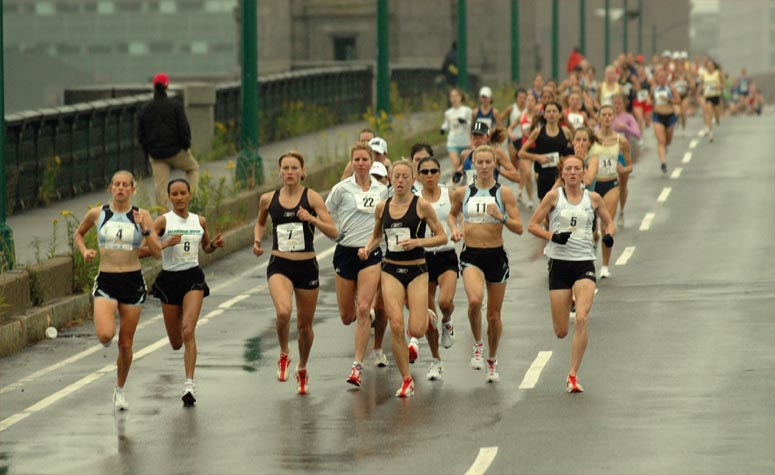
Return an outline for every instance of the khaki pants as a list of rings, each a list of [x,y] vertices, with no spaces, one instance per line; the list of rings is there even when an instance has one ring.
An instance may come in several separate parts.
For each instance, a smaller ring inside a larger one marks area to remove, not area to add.
[[[186,172],[186,177],[191,187],[191,192],[194,193],[198,184],[199,174],[199,165],[188,150],[182,150],[171,158],[161,159],[156,159],[149,157],[153,175],[155,196],[157,205],[162,206],[169,210],[171,208],[171,204],[168,198],[167,187],[171,168],[176,168]]]

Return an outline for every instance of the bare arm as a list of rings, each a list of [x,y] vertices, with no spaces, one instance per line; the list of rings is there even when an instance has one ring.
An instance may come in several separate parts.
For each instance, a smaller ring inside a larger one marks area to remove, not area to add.
[[[348,161],[347,165],[346,166],[340,179],[340,181],[342,181],[350,177],[353,173],[352,167],[352,163]]]
[[[366,246],[358,250],[358,255],[361,260],[366,260],[368,256],[379,244],[382,238],[382,224],[381,219],[387,200],[381,200],[375,208],[375,223],[372,235]]]
[[[334,239],[338,236],[338,230],[334,224],[331,215],[330,215],[320,194],[315,191],[310,189],[308,192],[308,198],[311,206],[317,215],[317,217],[313,216],[304,209],[300,209],[297,215],[302,221],[309,222],[318,228],[329,238]]]
[[[554,188],[546,194],[534,213],[528,226],[528,231],[535,236],[547,240],[551,240],[552,236],[552,232],[544,228],[543,224],[551,210],[554,208],[558,199],[558,188]]]
[[[615,235],[615,227],[610,215],[607,210],[602,198],[597,192],[592,192],[590,195],[593,207],[601,224],[601,229],[604,230],[604,234],[610,234],[611,236]]]
[[[454,191],[450,191],[451,207],[448,217],[448,225],[450,229],[450,237],[452,241],[457,242],[463,237],[458,227],[458,219],[459,215],[462,210],[462,201],[465,191],[465,187],[460,187]]]
[[[534,144],[541,130],[541,126],[531,132],[527,139],[522,145],[518,154],[519,158],[525,159],[541,163],[542,164],[548,162],[548,158],[542,155],[529,152],[529,148]]]
[[[409,250],[418,247],[432,247],[444,245],[448,240],[447,236],[433,209],[432,205],[422,198],[419,198],[417,204],[418,216],[425,221],[427,226],[429,226],[434,236],[407,240],[400,243],[405,249]]]
[[[500,175],[504,176],[515,183],[519,183],[519,173],[513,165],[502,149],[496,147],[495,151],[498,162],[500,168],[499,171]]]
[[[599,158],[596,156],[590,156],[587,165],[583,181],[586,188],[590,187],[594,181],[597,175],[599,166]]]
[[[135,221],[139,226],[143,234],[149,231],[151,232],[144,238],[144,243],[148,248],[150,255],[157,259],[161,258],[161,244],[158,236],[154,230],[154,222],[149,212],[145,209],[141,209],[133,212],[133,214]]]
[[[89,262],[93,261],[97,254],[97,250],[88,249],[85,244],[84,237],[87,232],[95,225],[100,212],[100,207],[94,207],[88,211],[76,230],[74,236],[74,240],[85,261]]]
[[[223,248],[225,244],[221,233],[217,233],[214,239],[210,239],[207,227],[206,219],[200,215],[199,218],[200,224],[203,230],[203,235],[201,245],[204,251],[208,254],[214,252],[218,248]]]
[[[617,159],[617,168],[619,173],[626,174],[632,172],[632,162],[631,158],[629,141],[625,138],[620,136],[619,141],[620,150],[623,155],[625,160],[626,166],[622,166]]]
[[[166,218],[163,214],[153,221],[153,231],[159,236],[164,234],[166,227]],[[139,250],[139,257],[143,258],[152,256],[150,249],[146,243],[144,243]],[[161,250],[174,244],[170,244],[172,237],[161,244]],[[177,242],[180,242],[180,235],[177,235]]]
[[[264,252],[261,246],[264,234],[266,230],[266,226],[268,215],[268,210],[272,197],[275,192],[268,192],[261,196],[259,206],[258,216],[256,224],[254,228],[254,236],[253,253],[257,256],[261,256]]]
[[[516,199],[510,187],[502,187],[502,197],[507,216],[494,217],[497,219],[507,218],[504,224],[510,231],[516,234],[521,235],[524,229],[519,211],[517,206]]]

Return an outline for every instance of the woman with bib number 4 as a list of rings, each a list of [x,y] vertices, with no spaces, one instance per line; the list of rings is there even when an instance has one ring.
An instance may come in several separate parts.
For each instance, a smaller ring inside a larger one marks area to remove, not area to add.
[[[597,193],[589,191],[582,186],[584,174],[584,160],[575,156],[566,156],[561,159],[559,166],[563,185],[548,192],[534,213],[528,227],[529,233],[548,241],[543,253],[548,257],[550,301],[554,331],[558,338],[564,338],[569,330],[571,301],[575,297],[576,310],[575,329],[572,341],[571,363],[565,389],[570,393],[582,392],[577,375],[588,341],[588,319],[594,296],[596,284],[594,263],[595,259],[593,232],[593,221],[596,214],[605,233],[602,240],[605,246],[609,248],[613,246],[614,225],[602,199]],[[542,225],[548,216],[550,225],[547,231]]]
[[[194,377],[197,354],[195,331],[204,299],[210,292],[198,260],[198,252],[200,245],[205,253],[212,253],[219,247],[223,248],[224,242],[219,232],[212,241],[209,237],[205,217],[189,212],[188,207],[192,197],[189,182],[183,179],[173,179],[167,185],[168,197],[173,209],[157,218],[153,225],[154,232],[161,238],[162,271],[158,275],[152,287],[153,295],[161,300],[165,326],[170,344],[175,351],[184,346],[184,359],[185,379],[182,399],[185,406],[190,407],[196,403]],[[150,254],[144,245],[140,255]]]
[[[278,361],[277,379],[282,382],[286,381],[291,361],[289,345],[290,318],[293,305],[292,298],[295,294],[297,317],[299,359],[296,370],[296,392],[301,395],[307,394],[309,389],[309,378],[307,364],[314,338],[312,324],[317,304],[319,290],[318,267],[313,243],[315,226],[333,240],[338,234],[322,198],[317,192],[301,185],[305,175],[303,155],[290,150],[279,157],[280,176],[284,185],[275,191],[263,194],[260,199],[258,217],[254,232],[253,254],[260,256],[265,252],[261,245],[269,216],[272,220],[273,245],[267,271],[268,286],[276,309],[276,327],[280,348],[280,357]]]
[[[473,159],[477,177],[473,185],[458,188],[454,191],[452,204],[448,220],[451,239],[456,242],[464,237],[465,245],[460,257],[464,286],[468,300],[468,315],[474,341],[470,363],[473,369],[480,370],[484,368],[484,345],[482,341],[481,314],[485,287],[487,291],[487,322],[488,352],[486,378],[487,382],[498,382],[500,378],[497,369],[497,351],[502,331],[501,310],[509,274],[508,256],[503,247],[503,227],[516,234],[522,234],[523,226],[514,195],[511,189],[496,182],[494,176],[496,161],[495,150],[488,145],[475,148]],[[463,233],[458,229],[457,216],[463,212]]]
[[[114,409],[120,411],[128,410],[129,406],[123,389],[126,382],[133,357],[133,341],[146,295],[146,289],[139,259],[139,252],[142,242],[146,243],[151,254],[158,258],[161,251],[158,236],[152,231],[153,223],[149,212],[131,205],[131,198],[136,190],[135,180],[130,172],[123,170],[113,174],[109,189],[112,195],[111,202],[101,207],[94,207],[89,210],[74,234],[74,240],[85,261],[90,262],[100,255],[99,272],[95,280],[93,292],[95,334],[105,347],[109,347],[116,332],[115,314],[118,310],[120,321],[117,366],[117,381],[113,396]],[[87,249],[83,236],[93,227],[97,228],[99,250]]]
[[[409,307],[408,329],[410,337],[419,338],[425,335],[429,323],[428,304],[428,269],[425,258],[425,247],[440,246],[447,242],[447,236],[432,207],[426,200],[412,193],[412,186],[414,182],[414,167],[410,161],[400,160],[394,164],[391,179],[395,192],[393,196],[378,204],[374,215],[375,219],[372,236],[366,245],[358,250],[358,257],[363,261],[368,261],[371,254],[378,246],[384,235],[388,247],[382,266],[381,283],[386,315],[390,323],[391,347],[397,366],[403,379],[402,385],[396,393],[396,397],[408,397],[414,395],[414,382],[409,370],[409,352],[405,338],[405,329],[403,313],[404,301]],[[424,237],[426,225],[433,231],[431,237]]]

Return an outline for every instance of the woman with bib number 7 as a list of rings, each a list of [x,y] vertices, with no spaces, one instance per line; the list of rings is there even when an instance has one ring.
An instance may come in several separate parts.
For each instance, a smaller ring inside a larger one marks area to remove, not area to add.
[[[284,185],[275,191],[263,194],[260,199],[258,217],[254,232],[253,253],[257,256],[263,255],[262,241],[266,228],[267,218],[271,216],[273,241],[270,260],[267,269],[268,284],[277,314],[276,328],[280,345],[280,357],[278,361],[277,377],[280,382],[286,381],[290,364],[289,336],[291,312],[293,305],[291,298],[295,294],[297,313],[299,360],[296,370],[296,392],[301,395],[307,394],[309,377],[306,367],[314,338],[312,324],[317,304],[319,290],[318,265],[313,244],[315,227],[333,239],[339,234],[321,196],[317,192],[301,185],[305,177],[304,158],[299,152],[289,151],[279,157],[280,177]]]

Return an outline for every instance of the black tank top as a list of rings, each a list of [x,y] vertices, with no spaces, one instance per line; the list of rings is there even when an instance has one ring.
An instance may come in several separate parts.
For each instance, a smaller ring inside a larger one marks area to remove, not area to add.
[[[388,199],[383,210],[382,221],[383,232],[386,238],[387,244],[387,251],[384,258],[399,261],[409,261],[424,258],[425,251],[421,246],[411,250],[405,251],[398,244],[398,242],[408,239],[420,238],[425,236],[426,223],[417,215],[417,208],[418,196],[414,195],[412,200],[406,212],[402,217],[395,219],[390,216],[389,208],[392,201],[392,197]]]
[[[314,231],[314,226],[310,223],[303,222],[297,217],[297,213],[300,208],[305,208],[312,216],[317,216],[315,212],[311,207],[308,200],[308,189],[304,188],[298,204],[292,209],[284,208],[279,202],[280,190],[279,187],[275,192],[269,207],[269,212],[273,225],[273,250],[278,250],[282,252],[305,252],[314,251],[313,243]]]
[[[535,142],[536,147],[533,153],[541,155],[551,153],[558,153],[560,157],[572,154],[573,150],[568,145],[568,140],[560,126],[559,133],[553,137],[549,136],[546,132],[546,124],[542,125],[538,136]],[[558,170],[555,166],[543,168],[539,162],[534,162],[534,170],[541,175],[547,174],[554,175],[558,175]]]

